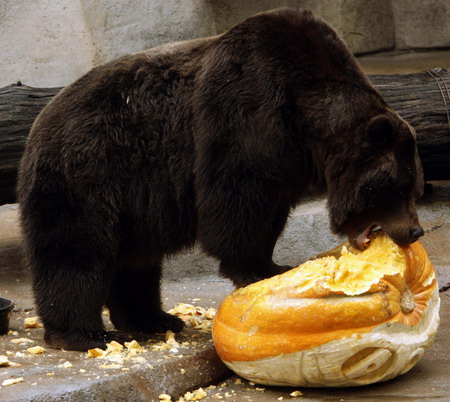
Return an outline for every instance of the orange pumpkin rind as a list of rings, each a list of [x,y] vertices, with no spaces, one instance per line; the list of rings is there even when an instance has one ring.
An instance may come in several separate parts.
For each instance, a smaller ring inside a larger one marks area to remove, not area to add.
[[[352,250],[347,244],[341,247],[341,257],[328,256],[308,262],[287,272],[237,290],[225,298],[216,315],[213,328],[213,336],[217,352],[226,365],[243,377],[262,384],[295,386],[330,387],[363,385],[391,379],[410,370],[433,342],[439,325],[439,294],[433,266],[421,244],[416,242],[406,247],[399,247],[384,233],[374,234],[369,248],[362,252]]]

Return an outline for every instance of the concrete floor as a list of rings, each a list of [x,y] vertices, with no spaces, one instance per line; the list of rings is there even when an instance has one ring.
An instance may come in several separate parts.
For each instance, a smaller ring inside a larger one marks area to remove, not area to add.
[[[139,361],[127,361],[117,368],[102,368],[99,359],[88,359],[85,353],[48,350],[42,355],[32,356],[26,353],[27,344],[15,344],[10,341],[22,337],[32,339],[31,345],[44,345],[42,339],[42,329],[23,329],[23,322],[26,317],[35,315],[29,279],[26,272],[13,269],[18,265],[20,256],[17,252],[17,245],[20,238],[17,228],[17,217],[14,207],[0,215],[0,296],[11,298],[16,304],[10,328],[18,333],[0,337],[0,355],[11,352],[10,360],[22,364],[16,367],[0,367],[0,384],[7,378],[23,377],[25,382],[0,388],[0,401],[117,401],[157,401],[159,393],[169,393],[175,397],[201,386],[209,386],[206,401],[218,400],[217,394],[227,401],[269,401],[293,399],[290,393],[296,389],[257,386],[231,375],[215,356],[210,335],[187,330],[177,337],[177,341],[191,341],[190,345],[177,354],[151,351],[151,346],[163,338],[157,335],[141,343],[148,349]],[[415,368],[405,375],[386,383],[358,388],[340,389],[299,389],[303,392],[302,401],[397,401],[450,400],[450,290],[441,293],[441,328],[434,344]],[[216,307],[232,289],[231,283],[209,273],[193,280],[188,276],[174,280],[172,276],[163,284],[163,296],[165,307],[170,308],[180,302]],[[450,216],[450,185],[443,184],[438,194],[424,201],[422,208],[426,212],[441,208],[438,214],[433,212],[433,220],[428,222],[427,245],[438,265],[438,277],[442,286],[450,280],[449,220]],[[450,50],[441,52],[388,54],[365,56],[359,59],[366,73],[373,74],[413,72],[436,67],[450,68]],[[72,363],[71,367],[63,367],[66,361]],[[192,344],[193,339],[197,339],[197,344]]]
[[[24,329],[24,319],[36,315],[33,301],[29,276],[22,272],[5,271],[0,273],[0,294],[14,301],[15,307],[10,325],[10,334],[0,337],[0,355],[7,355],[9,360],[20,365],[16,367],[0,367],[0,386],[5,379],[23,377],[23,383],[0,388],[0,401],[157,401],[160,394],[182,395],[187,391],[218,382],[228,377],[231,373],[220,361],[215,353],[210,334],[194,329],[186,329],[175,338],[179,343],[188,342],[188,345],[178,347],[176,351],[154,351],[151,347],[164,340],[164,335],[155,335],[141,339],[134,337],[147,350],[133,358],[119,362],[86,357],[88,353],[49,349],[43,341],[43,328]],[[204,278],[200,281],[186,281],[163,284],[163,298],[166,310],[170,309],[180,302],[207,307],[217,306],[221,299],[233,289],[228,281],[215,278]],[[36,346],[45,347],[45,353],[38,355],[31,355],[26,349]],[[15,339],[26,338],[32,342],[13,343]],[[104,316],[106,328],[113,328],[108,317]],[[65,362],[70,362],[70,367],[64,367]]]
[[[24,318],[35,315],[28,276],[19,273],[0,273],[1,293],[15,301],[17,307],[14,313],[10,328],[18,333],[0,337],[0,354],[11,352],[10,360],[22,365],[18,367],[0,367],[0,383],[7,378],[24,377],[24,383],[0,388],[0,401],[157,401],[160,394],[167,393],[176,397],[201,386],[205,388],[208,395],[203,401],[217,401],[218,395],[229,401],[271,401],[293,399],[290,395],[294,390],[302,390],[302,401],[420,401],[432,399],[445,401],[450,399],[450,357],[449,346],[450,320],[450,291],[441,294],[441,327],[436,340],[431,349],[427,351],[421,361],[408,373],[389,382],[356,388],[338,389],[322,389],[271,387],[250,383],[233,375],[220,363],[214,353],[210,335],[187,329],[176,337],[179,342],[196,340],[197,345],[179,349],[181,353],[157,352],[151,350],[152,345],[164,338],[158,334],[145,341],[139,341],[148,350],[139,356],[140,361],[127,361],[115,368],[99,367],[112,362],[88,358],[86,353],[47,349],[43,355],[33,356],[26,352],[27,347],[39,345],[45,347],[42,341],[42,329],[23,329]],[[179,302],[189,303],[205,307],[216,306],[232,289],[230,282],[211,276],[194,281],[164,282],[163,297],[166,308],[172,307]],[[29,344],[12,344],[12,339],[27,338],[34,342]],[[68,361],[73,366],[66,368],[62,365]]]

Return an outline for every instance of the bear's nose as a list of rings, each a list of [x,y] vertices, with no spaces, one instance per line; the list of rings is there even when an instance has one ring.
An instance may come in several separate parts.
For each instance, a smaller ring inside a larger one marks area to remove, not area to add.
[[[418,227],[414,227],[410,228],[410,242],[412,243],[416,241],[421,237],[424,235],[424,231],[422,227],[420,226],[416,226]]]

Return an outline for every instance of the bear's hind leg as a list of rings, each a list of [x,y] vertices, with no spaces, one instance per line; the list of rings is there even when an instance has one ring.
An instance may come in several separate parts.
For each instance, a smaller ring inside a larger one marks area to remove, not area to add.
[[[135,262],[131,266],[129,262],[122,269],[117,272],[111,284],[108,298],[107,305],[110,310],[110,318],[116,329],[128,332],[157,333],[163,333],[169,330],[175,332],[179,332],[183,329],[184,325],[183,321],[176,317],[163,311],[161,307],[160,285],[161,269],[161,262],[137,267]]]
[[[33,289],[37,312],[44,325],[44,339],[52,347],[70,350],[84,350],[97,347],[104,347],[105,343],[116,338],[117,334],[107,332],[104,328],[101,313],[106,300],[110,279],[116,263],[117,243],[114,208],[105,202],[99,202],[95,191],[82,195],[78,193],[70,193],[58,175],[44,177],[31,188],[23,192],[20,200],[21,210],[21,219],[26,256],[33,275]],[[96,204],[102,207],[95,208]]]
[[[84,351],[91,348],[104,347],[106,343],[118,338],[117,334],[107,332],[104,328],[101,313],[107,294],[107,286],[109,273],[106,268],[111,260],[103,257],[101,248],[92,247],[94,242],[85,237],[85,245],[70,245],[62,239],[54,243],[52,249],[45,252],[36,253],[33,263],[33,287],[37,311],[44,325],[44,339],[51,347],[64,349]]]

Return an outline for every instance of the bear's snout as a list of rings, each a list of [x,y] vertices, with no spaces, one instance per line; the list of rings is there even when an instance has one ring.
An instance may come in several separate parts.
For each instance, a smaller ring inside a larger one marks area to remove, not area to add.
[[[405,227],[392,230],[391,228],[386,228],[385,230],[388,234],[397,244],[405,246],[414,242],[424,235],[424,231],[420,224],[413,224],[413,225]]]
[[[421,237],[424,235],[424,231],[422,227],[419,225],[420,226],[412,227],[410,228],[409,241],[409,243],[412,243],[416,241]]]

